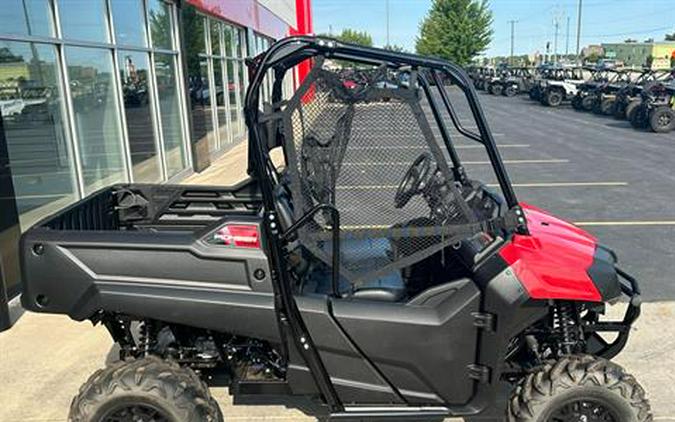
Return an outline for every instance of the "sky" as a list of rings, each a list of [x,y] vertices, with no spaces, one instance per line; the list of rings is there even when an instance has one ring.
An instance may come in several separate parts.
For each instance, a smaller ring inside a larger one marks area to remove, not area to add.
[[[558,32],[558,53],[576,53],[577,8],[579,0],[490,0],[490,7],[493,13],[493,40],[485,54],[489,56],[510,54],[510,20],[516,20],[515,26],[514,49],[515,54],[528,54],[545,51],[547,41],[553,53],[555,41],[555,20],[559,21]],[[675,33],[675,0],[582,0],[581,48],[586,45],[607,42],[622,42],[629,37],[641,41],[651,38],[663,41],[664,33]],[[365,30],[371,34],[375,45],[384,46],[387,42],[387,0],[312,0],[315,32],[338,34],[345,28]],[[431,4],[431,0],[389,0],[389,42],[413,51],[420,22],[426,14]],[[567,20],[569,16],[569,44],[567,44]]]

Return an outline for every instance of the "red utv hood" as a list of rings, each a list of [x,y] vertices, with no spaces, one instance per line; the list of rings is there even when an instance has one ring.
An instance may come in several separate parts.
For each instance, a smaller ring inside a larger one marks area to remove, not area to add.
[[[523,203],[521,205],[528,221],[529,236],[515,235],[511,242],[501,249],[500,254],[521,282],[533,299],[562,299],[586,301],[602,301],[601,295],[589,275],[588,270],[593,264],[597,243],[593,236],[572,224],[555,217],[536,207]]]

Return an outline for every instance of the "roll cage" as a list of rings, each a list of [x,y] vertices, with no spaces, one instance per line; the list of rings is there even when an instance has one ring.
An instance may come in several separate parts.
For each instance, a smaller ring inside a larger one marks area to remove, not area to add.
[[[425,68],[430,70],[427,75],[418,74],[421,87],[429,99],[434,115],[443,106],[450,117],[454,127],[462,135],[484,146],[497,179],[502,194],[509,209],[518,207],[518,201],[493,137],[468,75],[458,66],[443,60],[343,43],[334,39],[319,37],[297,36],[284,39],[274,44],[265,52],[249,61],[250,83],[245,99],[245,116],[249,129],[249,160],[248,173],[258,178],[264,186],[266,181],[276,181],[277,177],[269,159],[269,144],[264,141],[258,124],[261,104],[260,92],[265,76],[271,72],[274,76],[272,95],[273,110],[282,100],[282,84],[286,72],[303,62],[321,56],[335,60],[346,60],[358,63],[373,65],[384,65],[391,69],[412,69]],[[463,126],[443,85],[443,80],[448,80],[463,92],[469,105],[478,133]],[[440,123],[441,135],[447,149],[455,172],[462,172],[463,167],[452,143],[450,134],[444,123]],[[441,104],[430,95],[435,86],[439,94]],[[271,189],[268,193],[271,199]],[[267,189],[263,186],[263,193]]]

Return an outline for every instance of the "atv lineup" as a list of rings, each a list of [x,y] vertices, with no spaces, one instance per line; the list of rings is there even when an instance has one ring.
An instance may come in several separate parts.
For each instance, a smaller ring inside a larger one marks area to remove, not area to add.
[[[615,253],[583,230],[517,198],[475,92],[466,73],[456,65],[437,59],[354,45],[319,37],[292,37],[280,41],[249,62],[251,77],[244,104],[249,136],[249,178],[236,185],[207,187],[129,184],[108,187],[38,223],[22,236],[23,305],[31,311],[54,313],[103,324],[119,347],[121,360],[93,374],[73,400],[69,418],[75,422],[144,421],[221,421],[223,416],[207,387],[226,384],[236,403],[256,394],[258,403],[284,396],[309,397],[319,404],[315,414],[334,418],[419,420],[482,415],[493,404],[505,382],[513,388],[505,417],[512,421],[590,421],[641,422],[651,419],[649,404],[638,382],[610,359],[620,353],[640,312],[639,282],[619,268]],[[500,189],[494,190],[470,176],[455,149],[458,135],[484,147]],[[282,96],[285,77],[309,59],[312,69],[290,99]],[[324,67],[324,61],[355,62],[364,73],[347,86],[341,74]],[[606,302],[628,300],[624,318],[612,322],[603,317]],[[271,103],[262,103],[261,88],[270,75],[274,77]],[[462,100],[474,122],[468,127],[457,111]],[[272,161],[271,150],[283,150],[283,163]]]

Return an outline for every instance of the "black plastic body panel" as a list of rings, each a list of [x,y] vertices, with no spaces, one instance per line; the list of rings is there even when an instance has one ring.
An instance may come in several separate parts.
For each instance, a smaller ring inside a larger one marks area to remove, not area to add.
[[[25,308],[36,312],[63,313],[77,320],[89,318],[99,311],[114,312],[280,342],[269,263],[265,251],[211,244],[206,241],[215,230],[228,223],[238,223],[260,226],[260,220],[252,207],[260,201],[253,186],[245,185],[229,188],[139,185],[129,185],[123,188],[117,186],[98,192],[37,225],[22,236],[20,246],[24,291],[22,302]],[[145,218],[134,217],[134,224],[121,218],[117,209],[111,205],[115,195],[111,191],[125,189],[140,193],[146,202]],[[197,201],[198,205],[188,205],[179,222],[172,218],[167,222],[163,217],[174,214],[172,206],[189,201]],[[247,191],[247,200],[242,202],[233,192]],[[160,226],[172,225],[170,229],[160,231]],[[220,200],[231,203],[217,205]]]
[[[475,353],[477,345],[478,330],[474,323],[473,313],[479,311],[481,294],[474,283],[458,281],[464,285],[432,306],[415,306],[402,303],[375,303],[367,301],[334,299],[332,303],[335,317],[348,336],[396,388],[408,403],[437,405],[441,403],[460,404],[468,402],[473,394],[475,381],[470,378],[468,366],[475,362]]]

